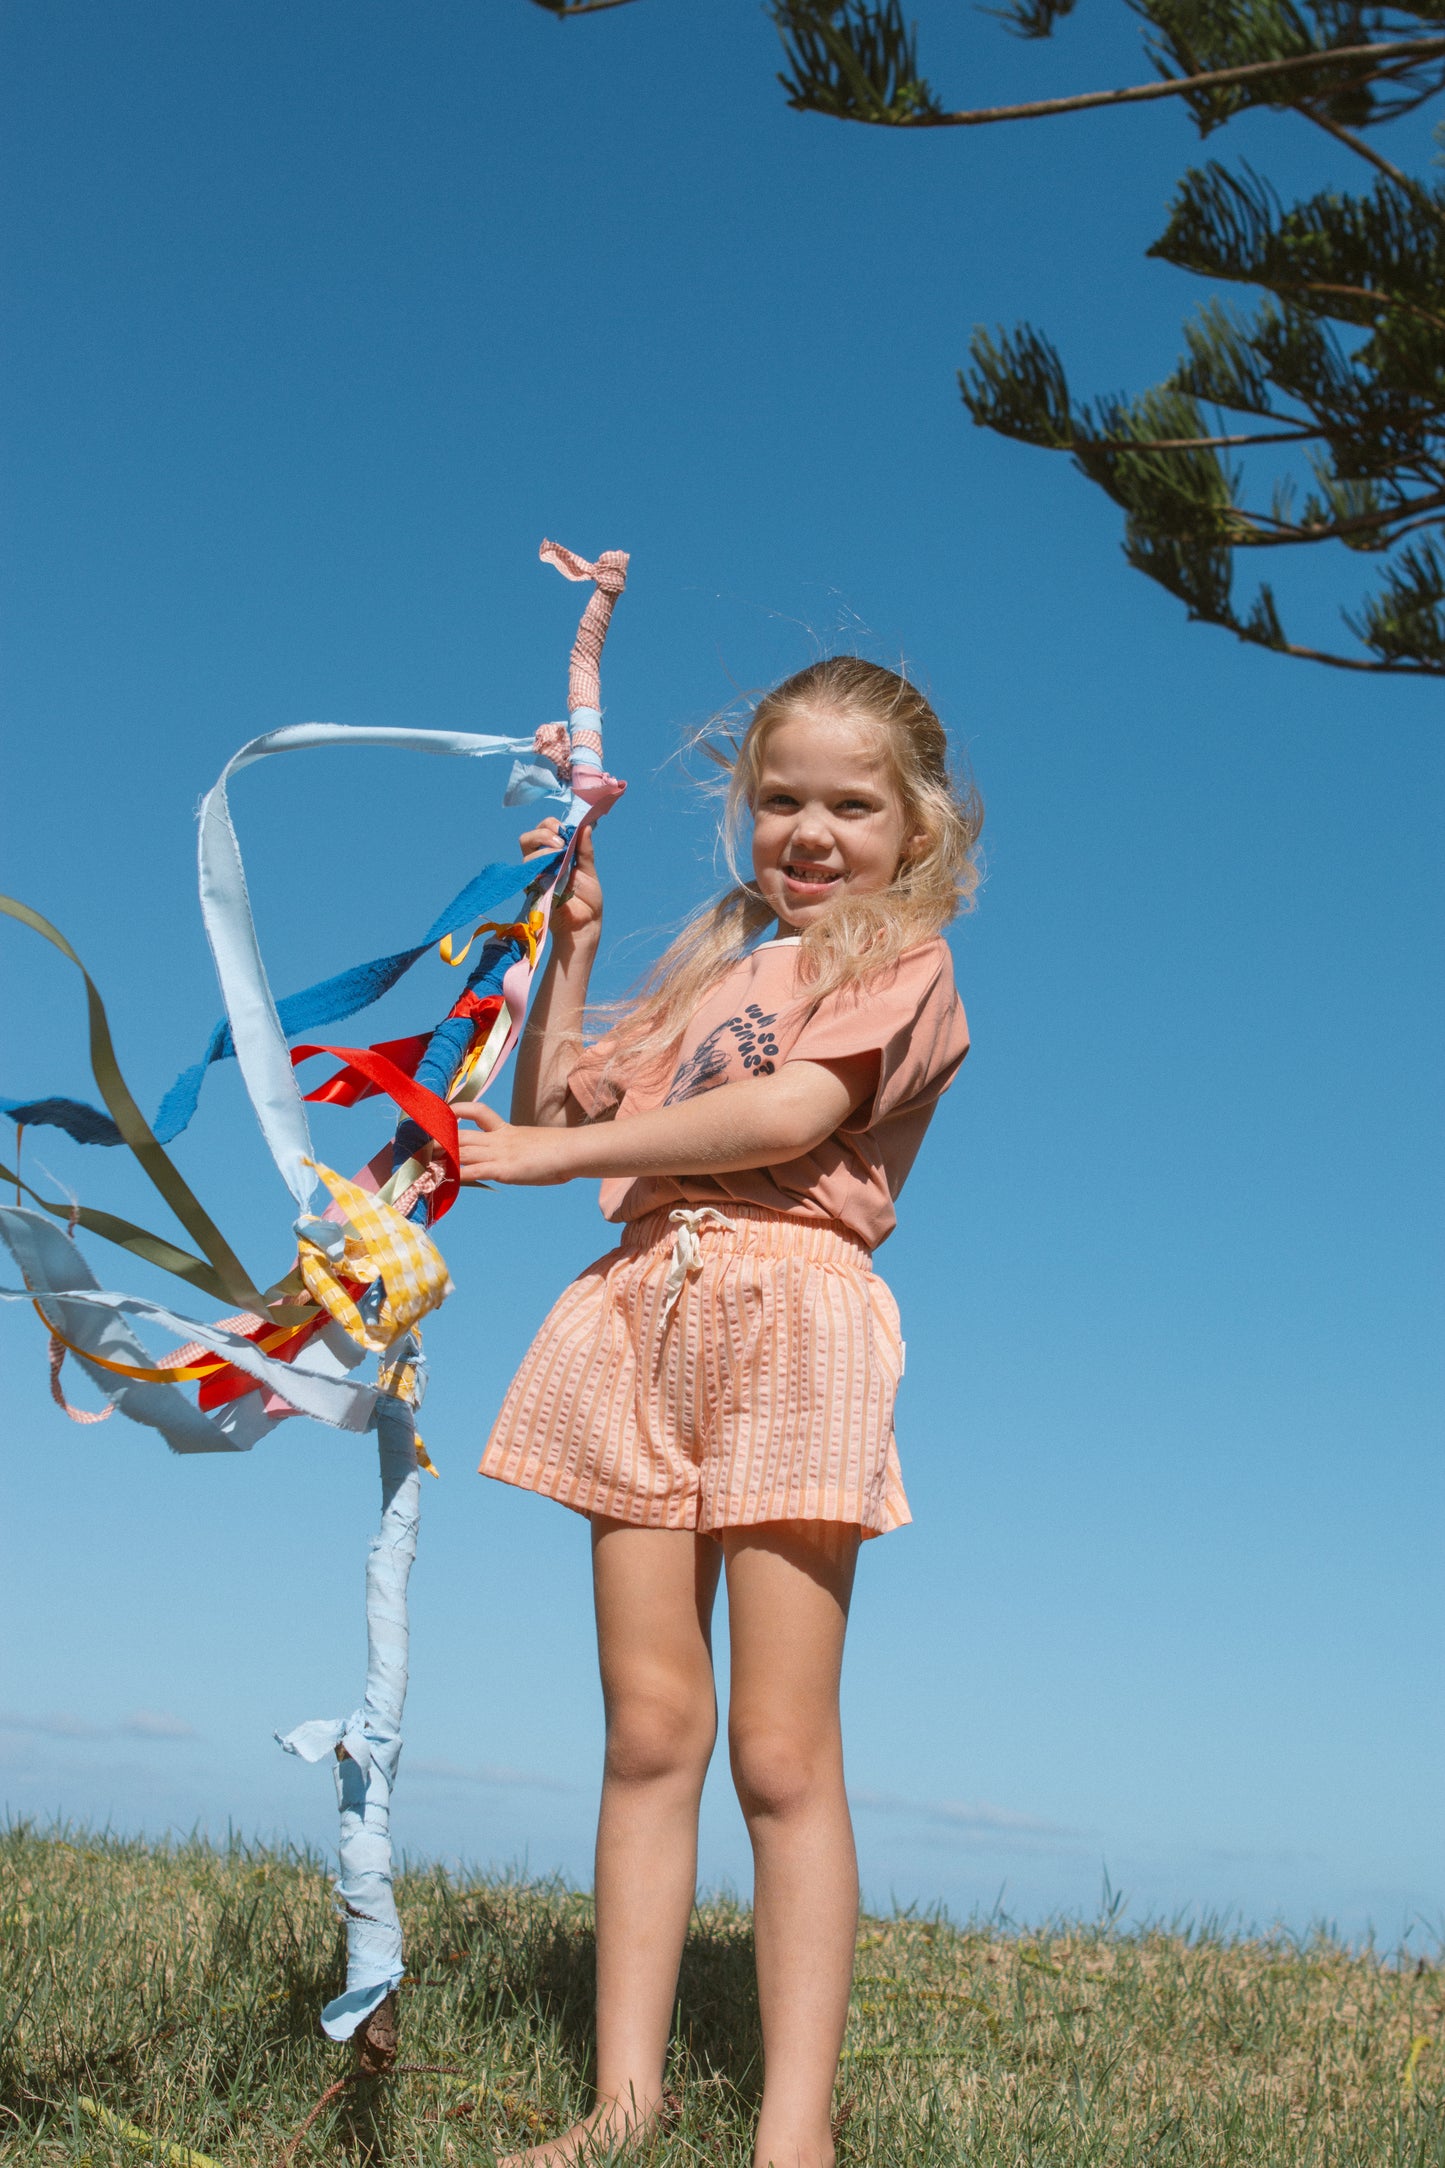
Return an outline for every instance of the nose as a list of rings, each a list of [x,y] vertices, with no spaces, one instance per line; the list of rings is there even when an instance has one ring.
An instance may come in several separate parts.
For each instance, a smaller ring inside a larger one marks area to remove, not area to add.
[[[833,840],[831,828],[821,808],[806,806],[800,809],[794,824],[792,838],[794,846],[823,854],[831,850]]]

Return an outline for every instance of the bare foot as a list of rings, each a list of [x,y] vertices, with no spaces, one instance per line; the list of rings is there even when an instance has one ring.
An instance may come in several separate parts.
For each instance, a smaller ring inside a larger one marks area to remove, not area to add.
[[[800,2142],[792,2137],[775,2144],[768,2141],[760,2134],[755,2147],[754,2168],[835,2168],[836,2150],[830,2138],[820,2142]]]
[[[603,2167],[632,2137],[639,2137],[657,2121],[663,2106],[661,2097],[651,2103],[608,2101],[599,2103],[590,2115],[557,2137],[516,2153],[498,2157],[496,2168],[575,2168]]]

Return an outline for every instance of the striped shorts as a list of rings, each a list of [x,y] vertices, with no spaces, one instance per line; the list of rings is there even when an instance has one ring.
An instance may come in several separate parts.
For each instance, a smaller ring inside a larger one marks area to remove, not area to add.
[[[532,1345],[507,1394],[481,1460],[481,1473],[556,1499],[576,1511],[646,1527],[711,1532],[780,1520],[819,1520],[856,1525],[869,1537],[909,1521],[893,1433],[894,1400],[904,1361],[897,1308],[860,1238],[835,1222],[809,1222],[730,1201],[725,1208],[653,1213],[625,1227],[620,1245],[565,1288]]]

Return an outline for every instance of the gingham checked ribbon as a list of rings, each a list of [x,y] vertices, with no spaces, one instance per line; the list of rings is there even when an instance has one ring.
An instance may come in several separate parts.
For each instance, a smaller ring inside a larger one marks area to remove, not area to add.
[[[381,1354],[454,1291],[443,1258],[425,1231],[357,1185],[315,1160],[309,1162],[348,1218],[340,1225],[316,1219],[297,1222],[300,1269],[308,1292],[359,1346]],[[368,1319],[341,1282],[382,1283],[382,1298],[374,1319]]]

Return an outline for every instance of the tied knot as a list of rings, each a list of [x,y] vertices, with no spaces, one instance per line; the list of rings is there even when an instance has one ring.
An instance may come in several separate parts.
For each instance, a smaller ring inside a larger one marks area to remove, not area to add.
[[[625,590],[629,560],[628,553],[620,551],[604,551],[591,569],[594,582],[603,593],[614,598]]]
[[[624,591],[630,554],[617,550],[603,551],[595,562],[587,560],[575,552],[545,539],[539,550],[540,561],[550,563],[572,581],[591,581],[607,596],[614,598]]]
[[[427,1233],[374,1196],[318,1162],[307,1160],[324,1182],[345,1218],[334,1221],[303,1219],[296,1223],[301,1274],[310,1298],[362,1348],[383,1355],[424,1316],[437,1308],[453,1290],[445,1264]],[[375,1290],[358,1302],[357,1289]]]
[[[571,778],[571,749],[568,728],[564,723],[554,722],[540,725],[534,733],[534,750],[539,757],[548,761],[557,769],[560,778],[565,782]]]
[[[735,1224],[715,1207],[705,1206],[697,1209],[677,1208],[670,1213],[668,1222],[678,1228],[664,1285],[661,1322],[664,1326],[672,1314],[688,1279],[702,1270],[703,1256],[699,1233],[704,1226],[713,1225],[729,1232],[735,1232]]]

